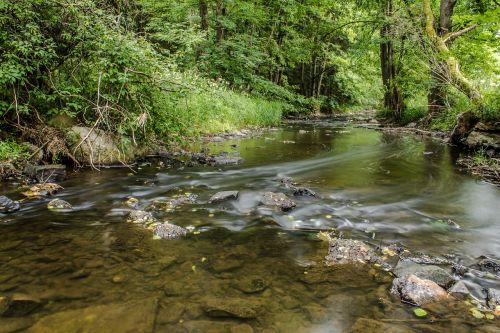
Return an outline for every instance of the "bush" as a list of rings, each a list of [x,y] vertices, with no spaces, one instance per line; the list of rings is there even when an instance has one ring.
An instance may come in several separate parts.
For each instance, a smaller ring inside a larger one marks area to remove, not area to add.
[[[13,141],[8,140],[6,141],[0,141],[0,161],[12,161],[16,159],[29,157],[27,152],[24,148]]]

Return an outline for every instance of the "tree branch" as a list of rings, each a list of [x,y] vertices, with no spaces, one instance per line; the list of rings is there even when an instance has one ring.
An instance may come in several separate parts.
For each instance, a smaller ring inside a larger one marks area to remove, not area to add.
[[[479,25],[475,24],[465,28],[458,31],[449,33],[442,37],[445,43],[450,43],[454,41],[454,40],[462,35],[467,33],[471,31],[477,27]]]

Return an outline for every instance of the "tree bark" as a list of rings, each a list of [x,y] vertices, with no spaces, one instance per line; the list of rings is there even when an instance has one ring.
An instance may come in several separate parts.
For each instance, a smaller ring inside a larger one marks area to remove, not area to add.
[[[208,31],[209,24],[208,17],[208,10],[207,1],[205,0],[199,0],[199,11],[201,22],[200,21],[200,26],[201,30]]]
[[[218,0],[216,6],[216,14],[217,18],[216,31],[216,41],[219,45],[223,40],[225,35],[225,30],[223,26],[222,21],[223,17],[226,16],[226,9],[223,0]]]
[[[391,24],[387,21],[392,15],[392,0],[384,0],[382,3],[382,10],[386,20],[383,25],[380,32],[381,41],[380,44],[380,56],[382,80],[384,88],[384,107],[392,112],[396,120],[400,120],[404,109],[404,102],[400,91],[396,81],[396,72],[394,60],[394,51],[391,32]]]

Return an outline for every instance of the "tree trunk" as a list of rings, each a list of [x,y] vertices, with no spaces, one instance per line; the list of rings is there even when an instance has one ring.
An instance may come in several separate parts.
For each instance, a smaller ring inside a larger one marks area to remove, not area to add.
[[[200,26],[201,30],[208,31],[209,24],[208,17],[208,8],[206,0],[199,0],[199,12],[201,21]]]
[[[226,16],[226,9],[223,0],[219,0],[216,5],[216,14],[217,18],[216,31],[216,42],[219,44],[223,41],[225,33],[225,30],[223,26],[222,21],[223,17]]]
[[[392,112],[396,120],[400,120],[404,109],[404,102],[396,81],[396,73],[394,59],[394,51],[391,39],[392,38],[391,31],[391,24],[386,20],[392,16],[392,0],[385,0],[382,4],[382,10],[386,19],[380,31],[381,40],[380,45],[380,56],[382,80],[384,88],[384,107]]]

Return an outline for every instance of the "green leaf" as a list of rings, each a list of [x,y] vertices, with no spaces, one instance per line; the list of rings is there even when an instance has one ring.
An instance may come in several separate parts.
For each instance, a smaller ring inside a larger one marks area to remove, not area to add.
[[[426,317],[428,313],[427,312],[427,311],[421,308],[417,308],[413,310],[414,314],[418,317]]]

